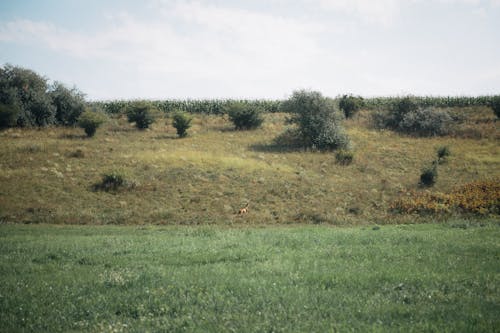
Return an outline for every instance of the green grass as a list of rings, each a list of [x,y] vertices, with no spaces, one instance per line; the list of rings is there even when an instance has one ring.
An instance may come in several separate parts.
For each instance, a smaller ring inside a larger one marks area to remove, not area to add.
[[[330,331],[411,332],[489,332],[500,331],[500,224],[492,221],[475,222],[457,220],[442,224],[403,225],[338,228],[319,226],[248,228],[184,227],[0,225],[0,332],[75,332],[79,331],[128,332],[162,331],[175,332],[326,332]]]

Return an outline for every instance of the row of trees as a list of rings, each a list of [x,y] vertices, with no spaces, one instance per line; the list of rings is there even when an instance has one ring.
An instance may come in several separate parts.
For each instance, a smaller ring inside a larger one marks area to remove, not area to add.
[[[49,85],[47,78],[41,76],[31,70],[10,65],[6,65],[0,68],[0,127],[24,126],[71,125],[75,125],[79,117],[85,109],[86,105],[84,94],[79,91],[75,88],[69,88],[58,82]]]

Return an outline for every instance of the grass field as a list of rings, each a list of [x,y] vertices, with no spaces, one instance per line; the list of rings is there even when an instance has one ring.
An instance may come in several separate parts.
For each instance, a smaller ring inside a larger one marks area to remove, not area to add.
[[[90,139],[85,138],[82,130],[77,128],[15,129],[0,132],[0,221],[23,223],[91,224],[120,224],[257,225],[306,223],[344,225],[374,223],[415,222],[415,216],[406,217],[389,213],[388,208],[392,201],[411,190],[417,190],[422,167],[427,166],[435,159],[437,146],[448,146],[452,153],[447,162],[439,167],[438,181],[432,190],[446,191],[471,181],[500,179],[500,133],[492,111],[484,107],[453,109],[467,119],[452,136],[425,138],[410,137],[392,132],[374,130],[367,125],[368,111],[364,110],[356,118],[345,123],[354,148],[354,162],[346,167],[336,163],[334,154],[288,149],[275,145],[272,140],[285,129],[283,114],[267,114],[264,126],[256,131],[234,131],[226,118],[219,116],[197,116],[187,138],[177,140],[174,128],[161,119],[150,130],[138,131],[122,118],[113,118]],[[114,194],[92,190],[92,186],[101,180],[102,174],[119,171],[134,187]],[[250,202],[250,213],[241,219],[235,212]]]
[[[325,226],[256,228],[190,227],[37,226],[0,225],[0,332],[70,332],[74,331],[131,332],[159,331],[218,332],[324,332],[332,331],[409,332],[495,332],[500,328],[500,225],[493,221],[478,223],[457,219],[444,224],[433,224],[338,228]]]

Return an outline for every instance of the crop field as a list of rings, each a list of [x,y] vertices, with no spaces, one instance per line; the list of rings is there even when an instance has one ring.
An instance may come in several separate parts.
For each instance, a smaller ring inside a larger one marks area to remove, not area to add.
[[[147,332],[327,332],[332,331],[407,332],[496,332],[500,326],[500,254],[498,221],[473,222],[465,220],[454,220],[441,224],[403,225],[338,228],[325,226],[245,228],[196,227],[4,225],[0,227],[0,332]]]

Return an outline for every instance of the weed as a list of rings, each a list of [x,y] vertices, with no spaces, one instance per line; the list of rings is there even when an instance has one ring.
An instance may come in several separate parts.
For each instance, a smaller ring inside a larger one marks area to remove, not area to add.
[[[451,151],[449,147],[447,146],[441,146],[437,148],[437,156],[439,163],[444,163],[451,154]]]
[[[422,192],[411,191],[405,196],[395,201],[391,204],[390,209],[401,213],[409,214],[413,213],[430,214],[445,214],[453,212],[458,213],[469,213],[479,215],[500,214],[500,183],[498,179],[490,181],[480,181],[468,183],[464,185],[455,187],[451,192],[447,193],[426,191]]]
[[[438,175],[437,166],[437,161],[434,161],[431,166],[427,167],[424,168],[420,176],[420,184],[423,186],[432,186],[436,183]]]
[[[129,183],[127,182],[126,178],[123,173],[115,171],[109,173],[103,174],[101,182],[94,184],[93,187],[94,190],[100,190],[108,192],[115,192],[128,186]]]
[[[85,156],[85,152],[81,149],[77,149],[68,153],[68,156],[74,158],[84,158]]]
[[[335,154],[336,163],[342,165],[349,165],[353,162],[354,156],[354,155],[353,151],[349,150],[338,150]]]

